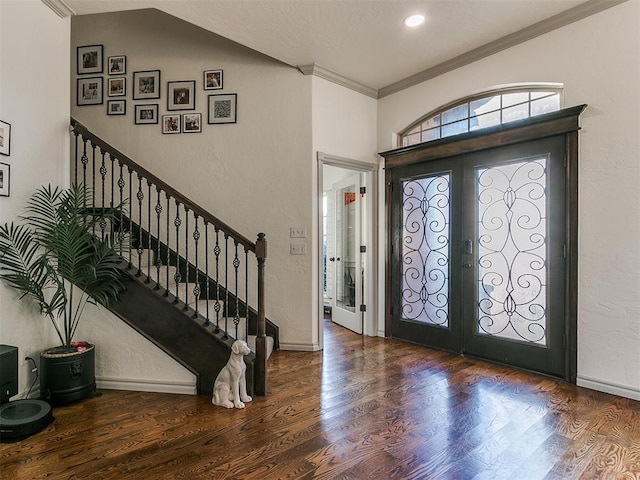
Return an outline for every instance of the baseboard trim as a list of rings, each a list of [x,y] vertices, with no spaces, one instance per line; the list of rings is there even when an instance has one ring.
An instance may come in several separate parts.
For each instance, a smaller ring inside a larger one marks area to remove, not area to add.
[[[313,352],[321,350],[320,346],[316,343],[312,344],[307,344],[289,343],[280,341],[280,350],[301,351]]]
[[[197,395],[197,388],[195,383],[180,381],[169,382],[165,381],[152,381],[136,379],[101,377],[96,377],[97,388],[111,390],[120,390],[176,394]]]
[[[576,384],[581,387],[589,388],[590,389],[640,401],[640,390],[632,387],[609,382],[603,382],[603,381],[585,376],[578,376]]]

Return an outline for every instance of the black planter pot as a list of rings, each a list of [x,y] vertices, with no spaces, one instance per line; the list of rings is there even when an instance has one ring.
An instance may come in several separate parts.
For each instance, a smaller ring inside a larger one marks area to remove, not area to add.
[[[96,390],[95,375],[95,345],[89,345],[86,350],[80,352],[62,353],[54,353],[40,352],[40,388],[41,398],[53,404],[62,404],[77,401],[94,394]]]

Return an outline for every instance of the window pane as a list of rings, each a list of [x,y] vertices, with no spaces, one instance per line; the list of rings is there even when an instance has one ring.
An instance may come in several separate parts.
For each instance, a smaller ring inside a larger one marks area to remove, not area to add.
[[[409,131],[405,133],[405,136],[408,136],[413,134],[416,133],[420,132],[421,128],[422,128],[420,124],[416,126]]]
[[[531,100],[535,100],[540,98],[549,96],[558,95],[557,93],[548,91],[541,91],[539,92],[531,92]]]
[[[437,127],[440,125],[440,115],[436,115],[426,120],[422,123],[422,129],[425,130],[432,128]]]
[[[420,143],[420,133],[417,133],[412,135],[406,136],[403,139],[403,146],[407,146],[414,145]]]
[[[442,127],[442,137],[446,137],[463,133],[466,133],[468,130],[468,122],[466,119],[461,121],[447,125]]]
[[[477,116],[470,119],[470,130],[475,130],[489,127],[499,125],[501,121],[500,111],[496,111],[481,115]]]
[[[436,140],[440,138],[440,129],[438,128],[432,128],[434,129],[427,130],[423,132],[422,133],[422,141],[424,142],[434,140]]]
[[[517,120],[521,119],[528,118],[529,114],[529,103],[524,104],[515,106],[509,108],[503,109],[502,114],[503,114],[502,123],[506,123]]]
[[[558,93],[554,95],[549,97],[542,98],[538,100],[531,102],[531,116],[557,111],[560,109],[560,97]]]
[[[466,119],[468,116],[468,104],[465,104],[454,107],[442,113],[442,123],[445,124],[455,122],[459,120]]]
[[[470,115],[479,115],[493,111],[501,109],[500,99],[500,95],[496,96],[488,97],[481,99],[475,100],[470,103]]]
[[[504,94],[503,97],[503,103],[502,107],[504,108],[512,106],[521,103],[528,102],[529,98],[529,92],[516,92],[518,93]]]

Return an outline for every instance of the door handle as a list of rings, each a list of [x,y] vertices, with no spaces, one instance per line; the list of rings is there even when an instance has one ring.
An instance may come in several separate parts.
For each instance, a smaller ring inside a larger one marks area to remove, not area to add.
[[[330,256],[329,261],[334,262],[335,261],[335,257],[331,257]]]
[[[462,264],[462,267],[466,269],[471,269],[473,268],[473,264],[471,262],[467,262]]]

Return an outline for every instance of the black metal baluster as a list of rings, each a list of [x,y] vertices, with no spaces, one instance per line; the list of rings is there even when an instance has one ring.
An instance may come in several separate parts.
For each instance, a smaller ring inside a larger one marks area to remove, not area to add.
[[[92,220],[95,214],[95,188],[96,174],[95,176],[96,170],[96,150],[97,146],[92,142],[91,146],[92,150],[92,186],[91,193],[92,197],[91,206],[93,209],[92,216]],[[95,237],[95,223],[92,221],[92,233]],[[84,204],[86,212],[86,203],[85,206]]]
[[[181,223],[180,214],[180,210],[179,208],[180,204],[178,200],[176,200],[176,217],[174,221],[174,225],[176,229],[176,274],[174,275],[174,279],[176,287],[175,290],[176,294],[175,295],[174,304],[177,304],[179,300],[179,296],[178,285],[181,279],[180,268],[179,242],[179,230]]]
[[[74,161],[74,183],[77,184],[78,182],[78,165],[79,157],[78,159],[79,147],[79,134],[75,128],[73,128],[74,140],[75,140]]]
[[[224,315],[224,334],[223,338],[228,338],[228,327],[229,305],[229,291],[228,270],[229,264],[228,255],[229,249],[228,244],[229,236],[225,232],[225,288]]]
[[[166,215],[166,264],[167,268],[166,273],[166,287],[165,292],[163,296],[166,297],[169,295],[171,285],[169,276],[170,266],[170,231],[171,233],[170,224],[170,195],[166,192],[166,204],[167,208]]]
[[[128,166],[129,180],[129,202],[130,206],[129,217],[129,233],[130,237],[129,248],[129,261],[128,268],[129,270],[133,268],[133,264],[132,259],[133,251],[133,210],[132,197],[133,199],[132,187],[133,183],[132,178],[132,174],[133,172],[132,167]]]
[[[148,206],[147,212],[148,216],[147,233],[148,240],[147,244],[148,248],[146,270],[147,268],[147,277],[145,280],[145,284],[151,283],[151,272],[153,264],[151,260],[151,256],[153,252],[152,246],[151,223],[151,191],[152,185],[151,181],[147,179],[148,191],[147,207]]]
[[[83,137],[83,153],[81,158],[81,162],[83,166],[83,186],[87,187],[86,186],[86,173],[88,161],[87,148],[87,139]],[[86,203],[85,205],[82,206],[86,206]]]
[[[142,221],[142,205],[144,198],[144,193],[142,189],[142,178],[138,173],[138,190],[137,194],[139,215],[138,220],[138,244],[137,248],[138,260],[138,269],[135,275],[137,277],[141,276],[142,272],[141,268],[142,264],[143,246]]]
[[[100,149],[101,157],[101,165],[99,170],[101,177],[101,202],[102,214],[100,217],[99,225],[101,230],[101,239],[103,242],[105,238],[106,222],[104,218],[105,194],[105,182],[107,171],[105,163],[105,159],[106,151],[102,148]],[[94,209],[94,216],[95,214],[95,207]]]
[[[123,190],[125,183],[123,176],[123,164],[119,162],[119,177],[118,181],[119,193],[119,201],[120,199],[119,206],[120,204],[119,211],[119,228],[122,236],[124,234],[123,225],[124,219],[123,208],[124,210],[123,195]],[[120,243],[119,253],[121,257],[123,254],[123,245],[124,244]]]
[[[233,263],[234,270],[235,276],[235,297],[236,301],[235,314],[233,320],[235,327],[235,333],[234,338],[238,339],[238,328],[240,321],[239,289],[238,288],[239,275],[238,274],[239,270],[240,262],[238,255],[238,243],[239,242],[235,241],[235,247]]]
[[[204,224],[205,236],[205,270],[206,292],[206,318],[204,326],[208,327],[210,324],[210,314],[209,310],[210,290],[209,265],[209,260],[208,223],[206,219],[203,219]]]
[[[219,231],[218,227],[215,227],[216,237],[216,244],[214,248],[215,259],[216,281],[216,301],[214,304],[214,309],[216,313],[216,326],[215,333],[220,333],[220,325],[219,327],[221,305],[220,304],[220,298],[219,275],[219,262],[221,250],[219,242]]]
[[[111,168],[111,185],[110,200],[109,204],[110,208],[110,210],[112,210],[114,205],[114,186],[115,174],[115,170],[114,166],[115,158],[112,154],[110,154]],[[110,213],[113,214],[113,212]]]
[[[161,218],[161,214],[163,210],[162,205],[160,201],[160,188],[156,186],[157,194],[157,202],[155,207],[155,211],[157,215],[157,239],[156,260],[155,264],[156,268],[156,285],[153,290],[159,290],[160,286],[160,272],[162,264],[161,255],[160,226]]]
[[[198,256],[198,244],[200,236],[200,233],[198,229],[198,214],[194,212],[195,228],[193,234],[195,253],[195,283],[193,291],[195,298],[195,312],[192,318],[197,318],[199,313],[199,305],[198,303],[200,295],[199,271]]]
[[[190,273],[189,254],[189,228],[188,224],[189,214],[188,216],[189,210],[185,204],[185,269],[185,289],[184,310],[187,310],[188,306],[189,298],[189,277]]]

